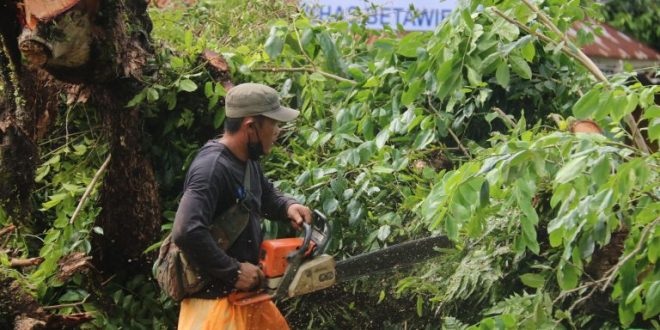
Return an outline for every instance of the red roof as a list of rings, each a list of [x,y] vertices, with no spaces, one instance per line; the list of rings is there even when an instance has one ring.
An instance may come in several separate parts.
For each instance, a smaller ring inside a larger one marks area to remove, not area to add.
[[[582,22],[578,22],[574,24],[573,28],[568,31],[568,36],[575,37],[577,34],[577,30],[583,29],[590,33],[596,27],[602,27],[602,36],[594,35],[595,41],[594,43],[582,46],[582,50],[587,56],[617,59],[635,60],[660,61],[660,53],[604,23],[589,21],[588,23]]]

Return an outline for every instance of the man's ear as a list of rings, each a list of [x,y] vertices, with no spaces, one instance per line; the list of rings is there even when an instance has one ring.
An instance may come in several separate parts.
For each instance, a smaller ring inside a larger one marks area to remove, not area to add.
[[[243,123],[246,127],[253,127],[254,123],[254,118],[250,117],[246,117]]]

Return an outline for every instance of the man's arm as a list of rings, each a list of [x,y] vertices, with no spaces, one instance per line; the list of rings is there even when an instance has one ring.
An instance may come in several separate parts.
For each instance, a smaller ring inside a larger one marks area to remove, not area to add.
[[[280,191],[263,175],[261,176],[262,196],[262,209],[264,216],[270,219],[282,221],[290,220],[294,228],[299,229],[303,221],[311,224],[312,218],[311,210],[294,199],[286,195]]]

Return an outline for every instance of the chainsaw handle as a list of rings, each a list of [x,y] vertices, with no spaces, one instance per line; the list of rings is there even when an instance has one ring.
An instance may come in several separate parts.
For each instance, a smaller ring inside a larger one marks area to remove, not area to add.
[[[311,225],[303,221],[304,237],[303,242],[299,249],[291,253],[287,258],[291,261],[298,258],[301,262],[308,248],[311,241],[312,237],[313,230]]]
[[[313,253],[313,256],[317,256],[324,253],[327,248],[329,241],[330,241],[332,229],[329,222],[328,223],[327,218],[323,213],[316,209],[314,209],[313,214],[314,219],[313,224],[314,229],[318,230],[319,235],[313,235],[312,239],[316,245],[316,247]]]

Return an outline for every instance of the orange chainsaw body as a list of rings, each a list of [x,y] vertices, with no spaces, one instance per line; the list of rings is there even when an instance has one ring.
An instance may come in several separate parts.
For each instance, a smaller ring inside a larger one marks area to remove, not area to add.
[[[287,256],[302,246],[303,242],[302,236],[297,238],[287,238],[266,240],[262,242],[260,254],[260,266],[266,278],[275,278],[283,275],[288,265]],[[314,242],[310,242],[308,252],[313,249]]]

